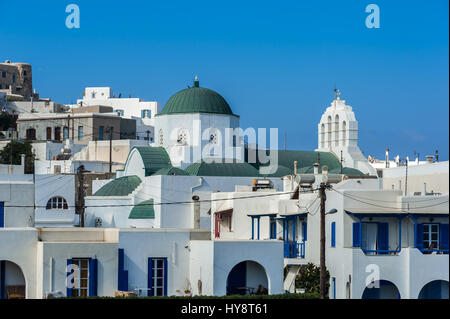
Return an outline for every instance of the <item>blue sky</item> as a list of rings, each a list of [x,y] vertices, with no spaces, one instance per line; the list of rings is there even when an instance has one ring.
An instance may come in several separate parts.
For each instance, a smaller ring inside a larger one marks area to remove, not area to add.
[[[313,150],[317,145],[317,124],[323,111],[331,102],[335,84],[342,92],[342,97],[354,108],[360,129],[360,147],[366,156],[370,154],[383,158],[385,148],[389,146],[392,155],[413,156],[415,150],[422,158],[438,149],[442,159],[449,159],[449,63],[448,0],[420,1],[344,1],[202,1],[91,1],[83,0],[61,1],[0,1],[0,59],[32,63],[34,86],[41,95],[62,103],[74,103],[86,86],[112,86],[115,92],[165,103],[173,93],[190,85],[194,76],[199,75],[200,85],[217,91],[226,98],[235,113],[241,115],[241,127],[279,127],[280,145],[286,132],[288,149]],[[375,2],[380,7],[381,29],[365,28],[365,6]],[[66,29],[66,6],[72,3],[79,5],[81,17],[80,29]]]

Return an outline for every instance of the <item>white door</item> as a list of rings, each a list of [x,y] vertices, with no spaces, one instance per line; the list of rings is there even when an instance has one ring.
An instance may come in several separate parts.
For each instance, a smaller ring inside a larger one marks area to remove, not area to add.
[[[377,248],[377,236],[378,228],[376,223],[363,223],[362,226],[362,244],[361,246],[363,250],[376,250]],[[369,254],[373,254],[375,253],[371,253]]]

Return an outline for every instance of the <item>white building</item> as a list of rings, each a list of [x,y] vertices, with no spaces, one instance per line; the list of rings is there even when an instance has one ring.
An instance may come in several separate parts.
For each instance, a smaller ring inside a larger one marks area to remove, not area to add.
[[[109,106],[113,107],[114,111],[118,113],[121,117],[135,119],[136,121],[136,131],[137,139],[142,140],[149,140],[150,144],[154,142],[155,115],[159,113],[161,109],[161,105],[155,101],[142,101],[138,98],[125,98],[120,95],[116,97],[113,93],[112,89],[108,87],[86,87],[83,93],[83,99],[77,99],[77,105],[72,105],[72,107],[92,106],[96,105]]]

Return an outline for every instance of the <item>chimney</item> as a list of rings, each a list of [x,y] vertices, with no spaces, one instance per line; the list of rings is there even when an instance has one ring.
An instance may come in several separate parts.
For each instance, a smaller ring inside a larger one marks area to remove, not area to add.
[[[318,175],[319,173],[319,164],[318,163],[314,163],[314,175]]]
[[[385,163],[385,167],[388,168],[389,168],[389,148],[386,148]]]
[[[439,158],[438,151],[437,149],[435,152],[435,162],[439,162]]]
[[[200,207],[199,196],[195,195],[193,196],[192,197],[193,202],[192,206],[191,223],[191,227],[194,229],[200,229]]]
[[[297,175],[298,169],[298,163],[295,159],[294,164],[294,175]]]

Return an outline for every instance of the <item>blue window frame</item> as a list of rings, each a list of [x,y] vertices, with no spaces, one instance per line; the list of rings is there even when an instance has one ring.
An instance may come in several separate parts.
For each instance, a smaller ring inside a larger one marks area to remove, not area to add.
[[[83,126],[78,126],[78,140],[82,140],[83,138],[84,133],[83,132]]]
[[[98,276],[97,272],[98,264],[97,259],[93,258],[71,258],[67,260],[67,277],[71,276],[71,282],[73,286],[67,285],[67,297],[78,297],[97,296]],[[75,271],[75,267],[77,267],[78,271]],[[73,268],[69,268],[70,265]]]
[[[4,226],[4,202],[0,202],[0,228],[3,228]]]
[[[167,275],[168,277],[167,269],[168,267],[167,262],[167,258],[163,257],[163,258],[158,257],[156,258],[148,258],[148,296],[167,296]]]
[[[336,243],[336,224],[337,223],[333,222],[331,224],[331,247],[335,247]]]
[[[99,140],[103,140],[104,138],[103,139],[104,135],[104,126],[99,126]]]
[[[274,217],[270,217],[270,239],[276,239],[276,221]]]

